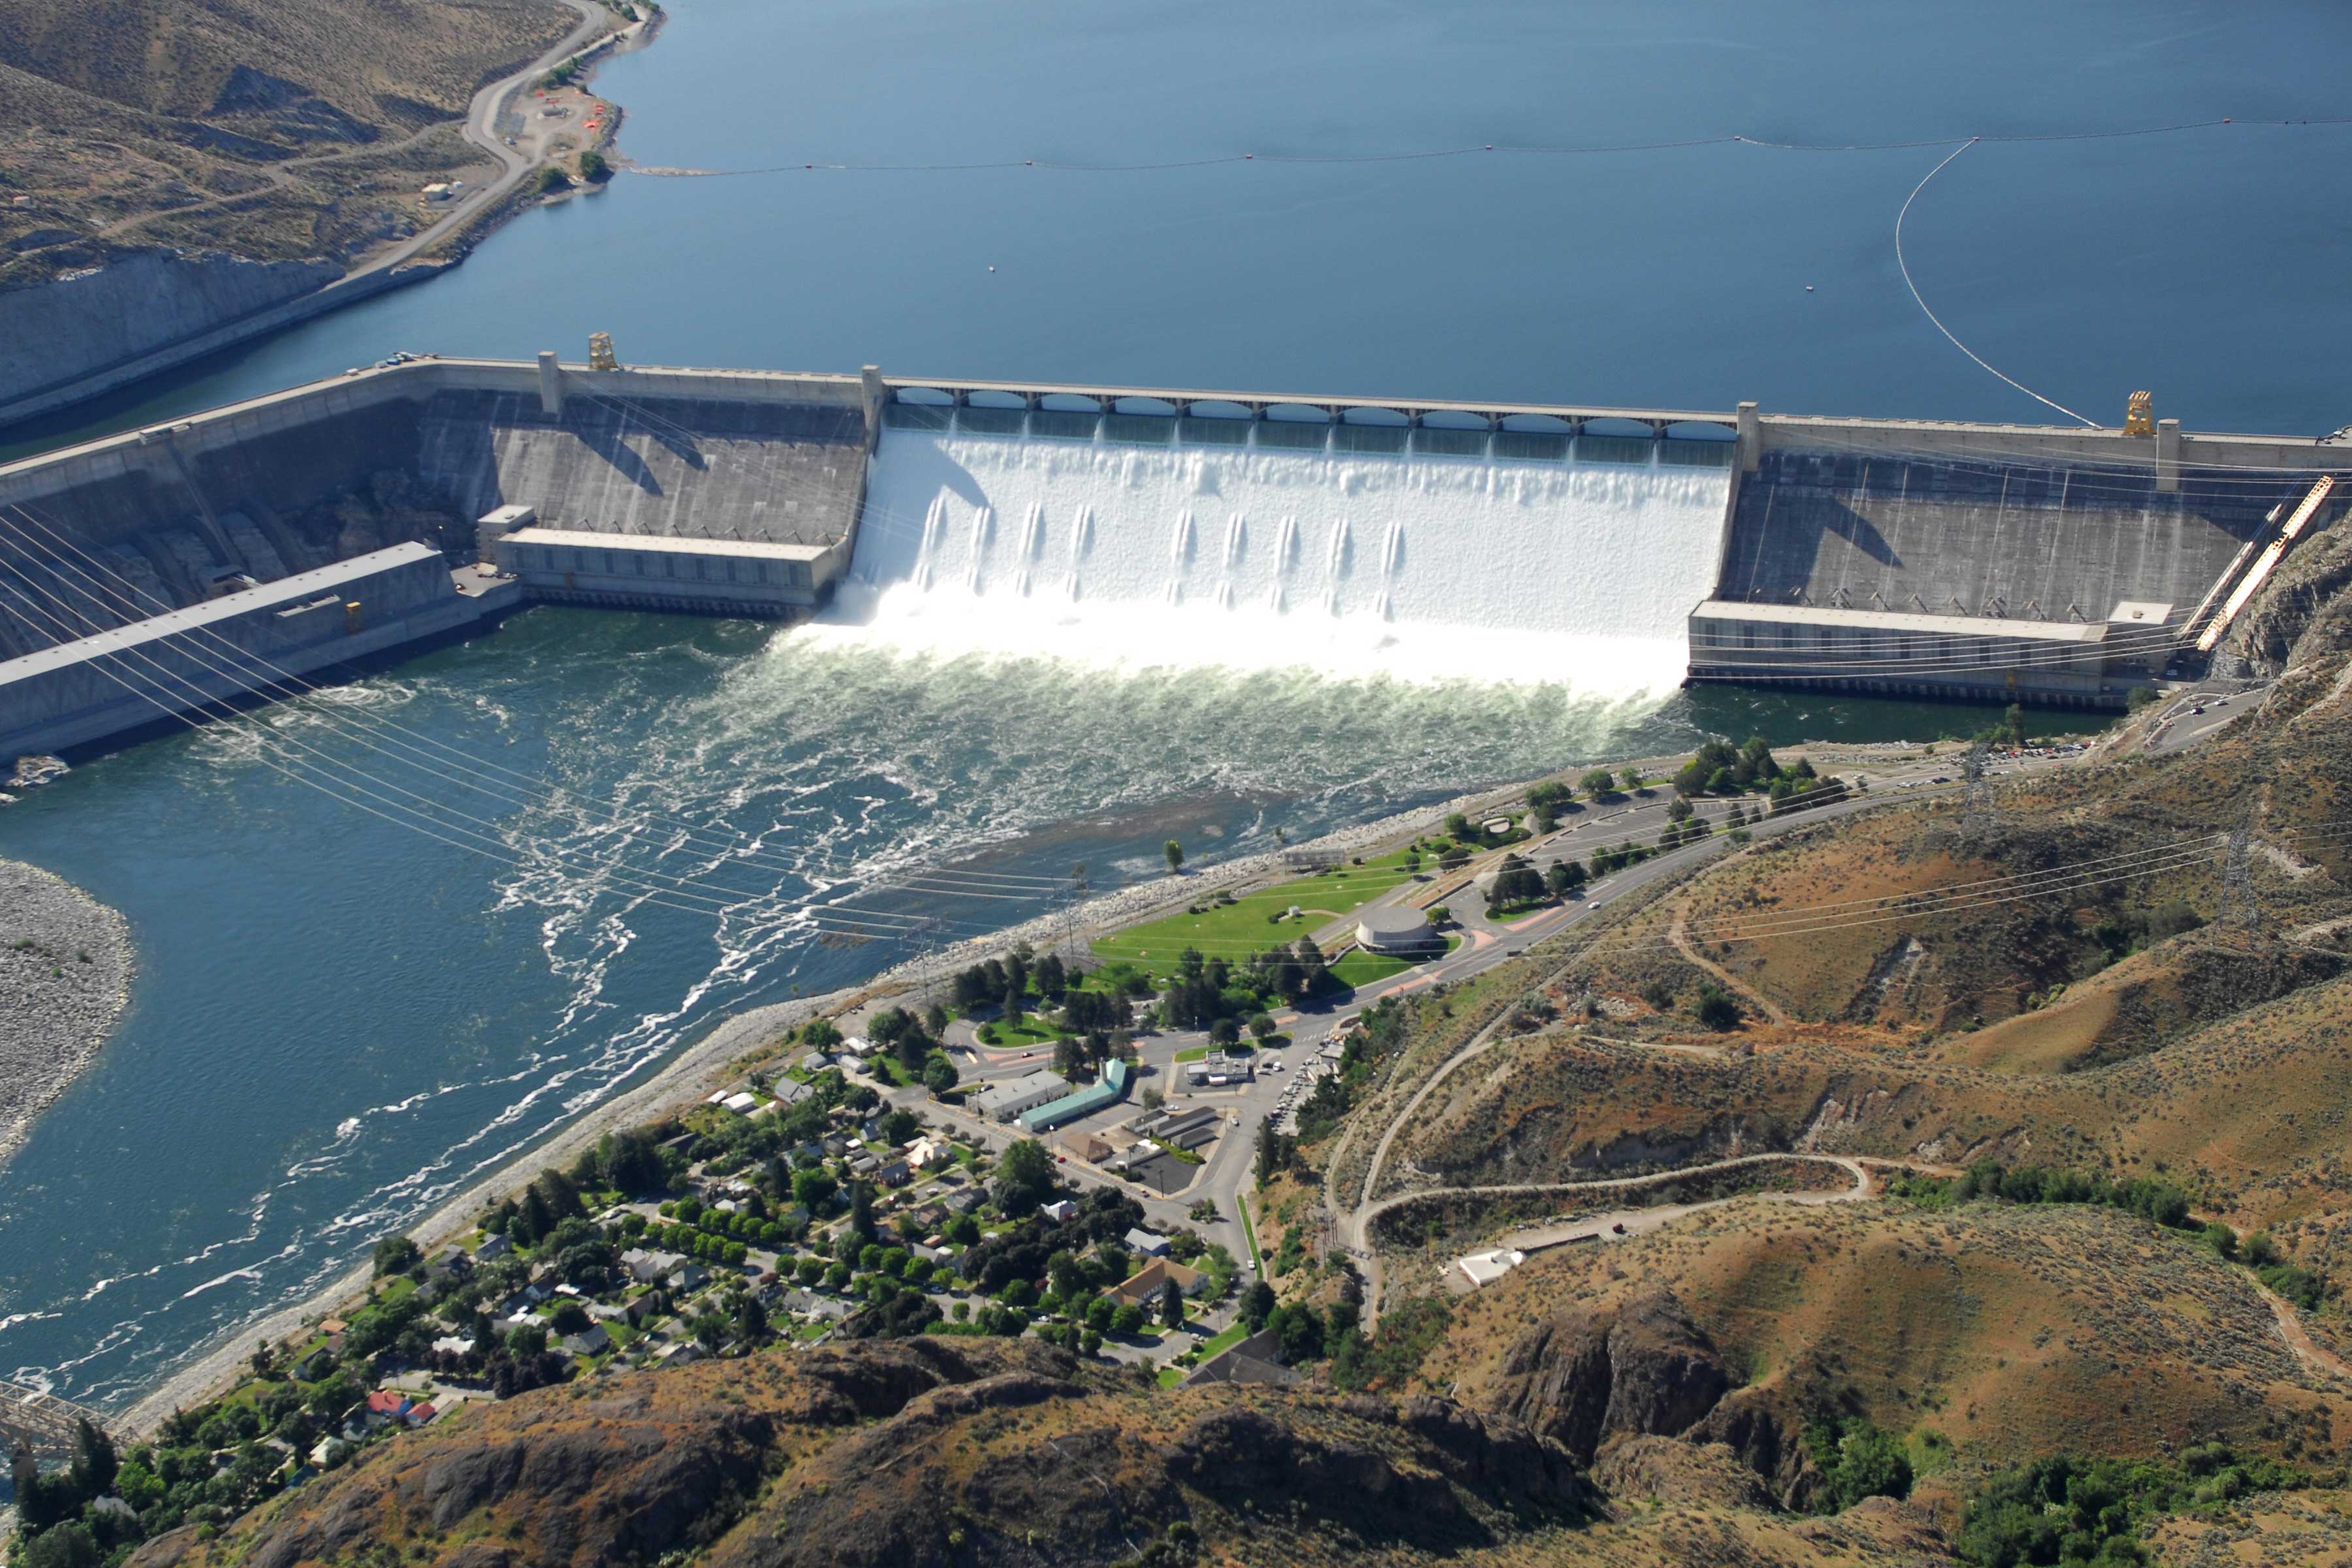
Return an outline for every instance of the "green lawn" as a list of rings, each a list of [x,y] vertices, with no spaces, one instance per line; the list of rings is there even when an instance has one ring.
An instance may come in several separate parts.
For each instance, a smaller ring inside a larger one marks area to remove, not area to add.
[[[1247,1337],[1246,1325],[1237,1321],[1204,1342],[1200,1348],[1201,1360],[1204,1362]]]
[[[1062,1037],[1065,1031],[1040,1024],[1034,1015],[1025,1015],[1018,1025],[1008,1025],[1000,1019],[987,1026],[995,1037],[989,1049],[1030,1049],[1049,1044]]]
[[[1329,972],[1335,980],[1349,988],[1359,988],[1393,977],[1428,960],[1412,960],[1368,952],[1355,947],[1329,966]],[[1458,933],[1446,936],[1446,951],[1450,953],[1461,945],[1462,937]]]
[[[1347,865],[1240,896],[1231,905],[1207,902],[1215,895],[1204,893],[1202,914],[1172,915],[1094,942],[1094,952],[1108,959],[1124,959],[1160,978],[1174,974],[1181,953],[1189,945],[1207,955],[1237,962],[1250,952],[1290,942],[1337,917],[1344,916],[1409,879],[1402,851],[1360,865]],[[1304,912],[1298,920],[1274,920],[1294,904]]]
[[[1264,1261],[1255,1239],[1254,1227],[1250,1218],[1247,1194],[1236,1193],[1236,1205],[1250,1258],[1263,1278]]]

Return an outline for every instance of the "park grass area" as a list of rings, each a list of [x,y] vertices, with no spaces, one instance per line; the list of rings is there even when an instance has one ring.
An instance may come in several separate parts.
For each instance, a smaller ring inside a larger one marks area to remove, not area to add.
[[[1394,977],[1432,960],[1409,958],[1373,953],[1357,946],[1329,965],[1328,974],[1340,985],[1353,990]],[[1457,933],[1446,936],[1446,952],[1450,953],[1459,947],[1464,938]]]
[[[1410,879],[1405,851],[1362,862],[1346,865],[1241,895],[1225,904],[1213,893],[1203,894],[1201,913],[1173,915],[1093,942],[1094,952],[1104,959],[1123,960],[1160,979],[1176,974],[1182,951],[1188,947],[1233,962],[1292,941],[1337,918],[1343,917]],[[1294,904],[1303,912],[1297,920],[1281,918]]]
[[[993,1038],[981,1043],[990,1050],[1032,1049],[1051,1044],[1067,1034],[1067,1030],[1043,1024],[1033,1015],[1025,1015],[1019,1024],[1008,1024],[1000,1019],[983,1026],[991,1030]]]

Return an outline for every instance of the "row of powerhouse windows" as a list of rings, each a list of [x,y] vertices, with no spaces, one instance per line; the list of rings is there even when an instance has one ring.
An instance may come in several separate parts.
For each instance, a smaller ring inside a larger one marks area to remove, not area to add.
[[[531,547],[518,547],[519,566],[525,570],[599,573],[644,579],[806,588],[811,581],[806,563],[738,559],[733,558],[621,550]],[[772,563],[779,570],[772,576]]]
[[[2104,651],[2095,644],[2056,647],[2030,642],[1977,637],[1934,638],[1916,633],[1885,632],[1741,622],[1733,625],[1702,624],[1694,630],[1693,643],[1704,648],[1780,650],[1882,657],[1899,662],[1975,663],[1992,665],[2029,657],[2042,659],[2075,654],[2087,658]]]

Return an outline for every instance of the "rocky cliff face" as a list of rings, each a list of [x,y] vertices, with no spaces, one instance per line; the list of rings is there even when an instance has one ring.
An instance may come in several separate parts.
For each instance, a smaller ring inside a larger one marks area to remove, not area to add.
[[[1714,1347],[1670,1296],[1659,1294],[1598,1309],[1573,1308],[1529,1330],[1505,1355],[1494,1399],[1498,1408],[1589,1464],[1608,1438],[1625,1436],[1677,1436],[1692,1427],[1715,1408],[1736,1381]]]
[[[16,399],[180,342],[325,286],[342,276],[342,267],[325,260],[257,262],[222,253],[185,254],[170,248],[132,252],[104,266],[68,272],[46,284],[0,291],[0,403]]]

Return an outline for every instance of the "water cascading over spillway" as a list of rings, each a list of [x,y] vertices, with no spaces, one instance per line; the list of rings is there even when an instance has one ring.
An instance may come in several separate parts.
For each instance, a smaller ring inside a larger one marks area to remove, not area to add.
[[[1123,664],[1307,665],[1335,674],[1471,677],[1507,683],[1564,683],[1597,695],[1665,690],[1684,673],[1685,617],[1711,589],[1729,477],[1721,468],[1233,448],[1152,447],[892,428],[877,450],[853,567],[827,628],[833,634],[940,654],[1018,653]],[[1030,591],[1033,575],[1055,588],[1024,604],[1009,643],[1003,608]]]

